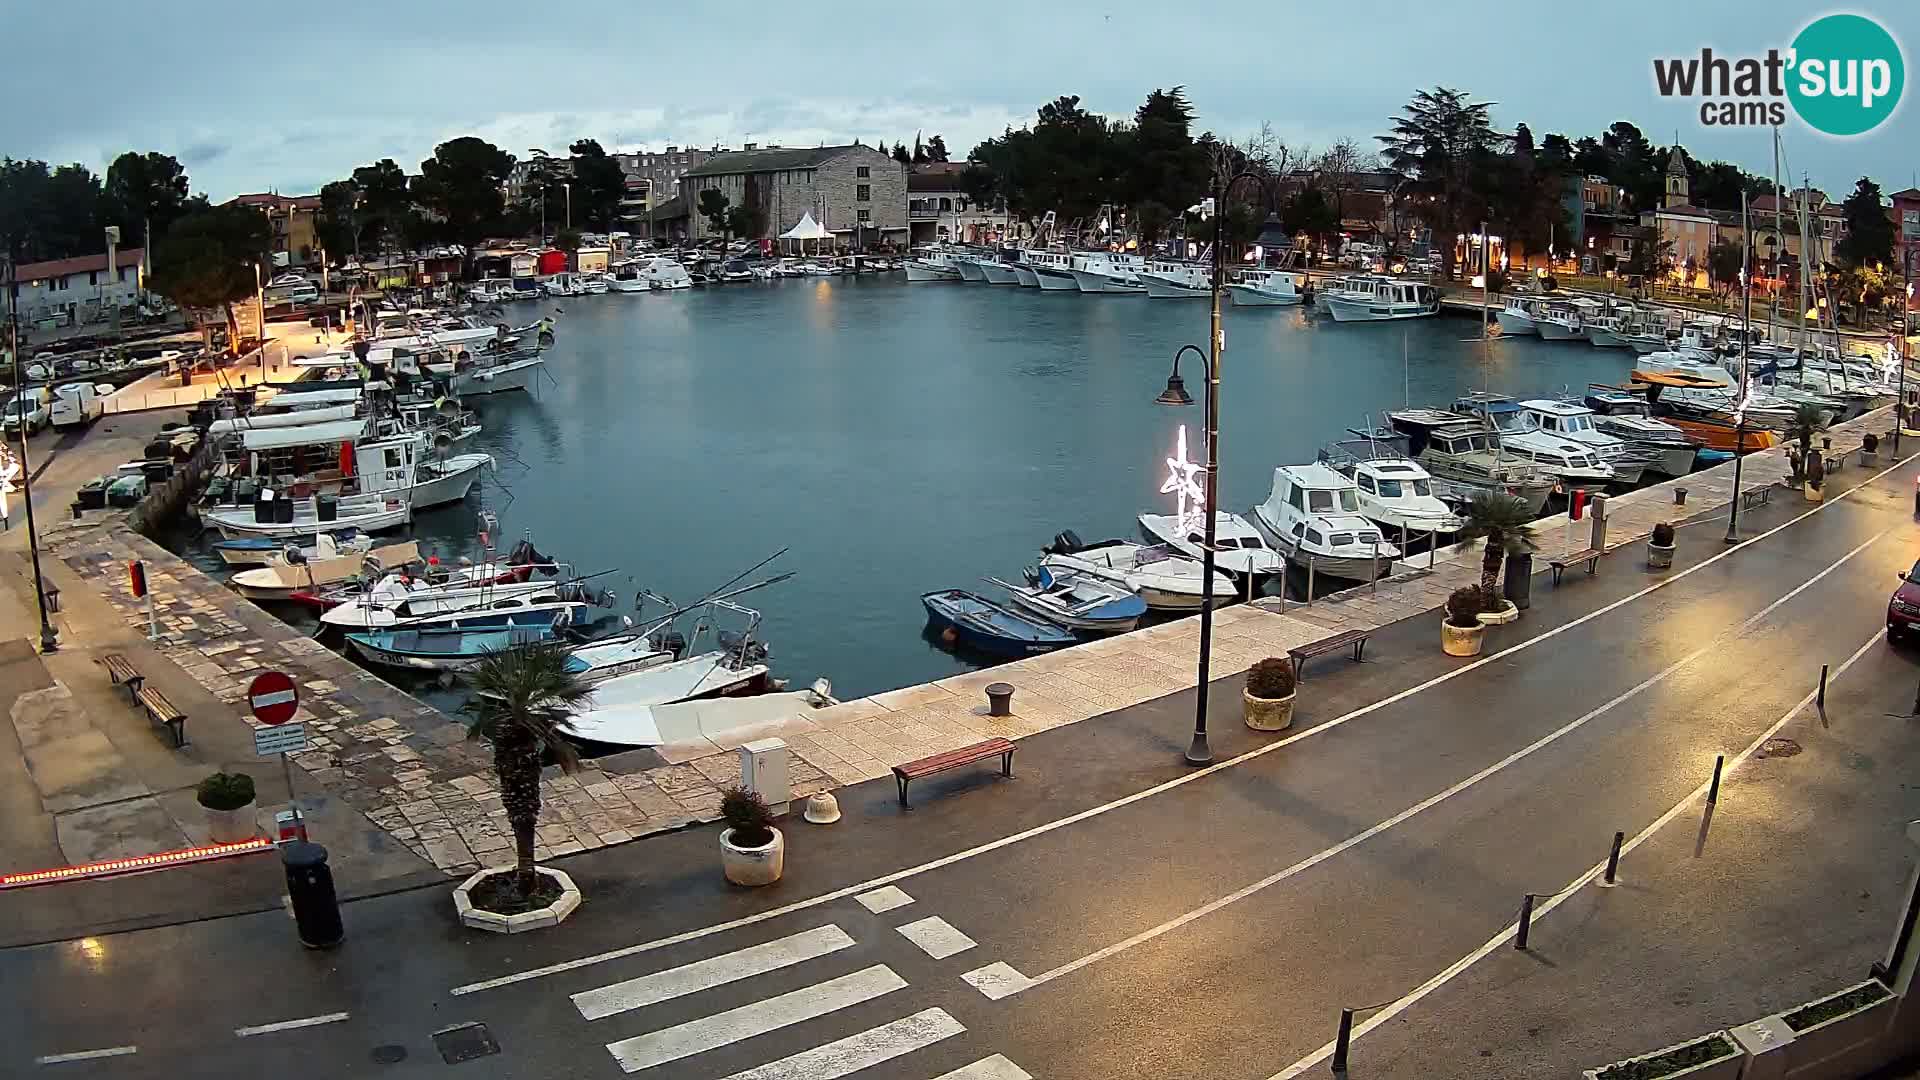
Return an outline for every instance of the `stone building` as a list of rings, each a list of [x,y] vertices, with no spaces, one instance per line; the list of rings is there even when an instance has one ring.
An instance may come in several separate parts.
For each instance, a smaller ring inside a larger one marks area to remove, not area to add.
[[[1013,220],[1003,205],[975,204],[960,182],[968,164],[957,163],[925,163],[911,166],[907,181],[909,195],[908,210],[912,241],[915,245],[937,242],[985,245],[1016,241],[1025,237],[1020,224]]]
[[[904,248],[909,238],[907,166],[877,150],[857,144],[804,149],[758,148],[715,154],[679,179],[679,195],[689,210],[689,234],[695,241],[717,235],[700,211],[700,192],[714,189],[726,196],[730,207],[752,206],[757,214],[753,239],[775,237],[793,227],[808,213],[846,246],[858,249],[885,243]]]
[[[611,154],[628,179],[630,192],[635,190],[634,180],[644,181],[643,209],[649,209],[672,198],[677,191],[679,179],[721,151],[669,145],[664,152],[640,151]]]

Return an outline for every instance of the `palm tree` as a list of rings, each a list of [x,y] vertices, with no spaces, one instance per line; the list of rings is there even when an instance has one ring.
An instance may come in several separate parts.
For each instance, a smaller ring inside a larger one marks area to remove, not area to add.
[[[541,807],[540,780],[544,755],[550,755],[563,771],[571,774],[580,768],[577,752],[565,738],[573,709],[589,697],[591,689],[567,668],[568,649],[562,644],[546,643],[489,653],[470,674],[474,695],[464,710],[470,715],[468,737],[490,742],[507,819],[514,835],[516,850],[515,886],[523,897],[532,896],[537,884],[534,854],[536,828]]]
[[[1482,566],[1481,587],[1490,599],[1498,596],[1497,579],[1506,556],[1532,553],[1539,548],[1531,530],[1532,513],[1525,499],[1501,492],[1483,491],[1474,495],[1462,513],[1465,523],[1458,535],[1464,541],[1485,537],[1486,543]]]
[[[1806,463],[1811,460],[1813,452],[1812,445],[1815,434],[1826,429],[1828,424],[1828,411],[1812,402],[1801,402],[1795,406],[1789,429],[1800,448],[1800,471],[1804,476],[1807,470]]]

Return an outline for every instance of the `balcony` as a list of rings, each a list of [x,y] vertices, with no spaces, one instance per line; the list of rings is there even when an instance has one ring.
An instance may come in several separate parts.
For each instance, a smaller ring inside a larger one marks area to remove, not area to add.
[[[942,213],[952,213],[952,211],[943,211],[936,209],[909,208],[908,215],[911,220],[933,220],[939,218]]]

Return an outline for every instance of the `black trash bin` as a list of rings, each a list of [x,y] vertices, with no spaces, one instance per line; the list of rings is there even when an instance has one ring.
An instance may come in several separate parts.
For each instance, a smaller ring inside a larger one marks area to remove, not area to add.
[[[274,522],[280,524],[290,524],[294,520],[295,510],[295,503],[292,498],[284,496],[275,500],[274,511]]]
[[[344,930],[333,880],[327,862],[327,850],[322,846],[311,842],[293,841],[282,845],[282,859],[286,877],[289,900],[302,944],[310,948],[331,948],[343,940]]]
[[[271,523],[275,521],[274,501],[269,492],[261,491],[254,496],[254,522],[259,523]]]
[[[1519,610],[1527,610],[1530,605],[1530,587],[1532,572],[1532,554],[1522,553],[1507,556],[1505,563],[1503,589],[1503,596]]]
[[[319,522],[332,522],[337,520],[338,514],[338,496],[330,493],[322,493],[315,496],[316,517]]]

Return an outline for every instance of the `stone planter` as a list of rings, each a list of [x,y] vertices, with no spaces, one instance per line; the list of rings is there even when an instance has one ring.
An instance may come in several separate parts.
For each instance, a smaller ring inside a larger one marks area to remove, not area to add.
[[[1780,1014],[1782,1021],[1792,1028],[1789,1018],[1827,1002],[1872,987],[1877,987],[1884,996],[1794,1031],[1793,1040],[1786,1049],[1788,1070],[1791,1074],[1820,1075],[1861,1075],[1879,1065],[1883,1058],[1879,1044],[1895,1014],[1899,1000],[1875,980],[1869,980]]]
[[[237,843],[253,839],[257,834],[257,802],[250,802],[244,806],[230,810],[218,810],[202,807],[207,816],[210,838],[213,843]]]
[[[555,881],[562,887],[562,894],[550,905],[521,913],[503,914],[484,910],[474,906],[470,898],[471,890],[484,879],[496,874],[513,872],[513,867],[497,867],[478,871],[455,889],[453,896],[459,920],[466,927],[498,933],[514,934],[556,926],[572,914],[582,901],[581,893],[571,878],[562,871],[546,867],[536,867],[537,874]]]
[[[1859,450],[1859,464],[1863,466],[1877,466],[1879,457],[1877,451],[1871,452],[1864,449]]]
[[[1243,690],[1243,718],[1246,726],[1252,730],[1274,732],[1285,730],[1291,726],[1293,706],[1297,692],[1282,698],[1265,698],[1257,697]]]
[[[724,876],[733,884],[754,887],[772,884],[782,876],[784,864],[784,837],[778,828],[770,828],[773,838],[770,843],[757,847],[741,847],[732,843],[733,829],[723,830],[720,839]]]
[[[1443,620],[1441,627],[1443,651],[1446,655],[1462,657],[1480,655],[1486,628],[1483,624],[1470,627],[1460,627]]]
[[[1480,613],[1477,618],[1482,627],[1511,624],[1519,619],[1520,612],[1517,606],[1511,601],[1503,601],[1503,607],[1498,611]]]
[[[1822,488],[1818,488],[1809,483],[1803,483],[1803,493],[1806,501],[1811,502],[1819,502],[1823,501],[1824,496]]]
[[[1647,568],[1653,570],[1665,570],[1671,568],[1675,549],[1675,545],[1658,545],[1649,540],[1647,544]]]
[[[1737,1080],[1745,1063],[1745,1055],[1727,1032],[1720,1031],[1633,1058],[1625,1059],[1597,1069],[1582,1070],[1583,1080],[1596,1080],[1615,1066],[1629,1066],[1663,1056],[1715,1038],[1722,1041],[1725,1051],[1703,1062],[1677,1068],[1672,1071],[1632,1073],[1648,1080]]]

